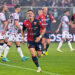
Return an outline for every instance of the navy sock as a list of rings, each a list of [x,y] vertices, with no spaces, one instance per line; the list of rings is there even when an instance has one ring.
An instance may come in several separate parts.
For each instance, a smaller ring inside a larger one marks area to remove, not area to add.
[[[46,52],[48,50],[49,46],[49,44],[46,44]]]
[[[32,56],[32,59],[36,66],[39,67],[38,60],[36,56]]]

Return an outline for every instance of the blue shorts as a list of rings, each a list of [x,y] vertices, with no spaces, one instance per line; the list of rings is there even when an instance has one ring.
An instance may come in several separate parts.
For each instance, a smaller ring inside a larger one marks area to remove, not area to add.
[[[44,38],[51,38],[50,35],[50,33],[45,33],[43,37]]]
[[[42,42],[38,42],[38,43],[32,41],[28,41],[28,48],[35,48],[36,51],[43,51],[44,49]]]

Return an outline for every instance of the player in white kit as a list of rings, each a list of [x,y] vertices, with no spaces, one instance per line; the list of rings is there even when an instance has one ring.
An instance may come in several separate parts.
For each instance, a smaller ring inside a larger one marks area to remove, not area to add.
[[[24,60],[29,59],[29,57],[25,57],[22,52],[20,45],[19,38],[17,37],[18,35],[18,30],[20,30],[22,34],[22,31],[23,33],[22,29],[19,24],[19,16],[18,12],[19,14],[21,7],[20,9],[20,5],[17,5],[13,8],[15,8],[15,12],[10,15],[10,23],[8,27],[10,28],[9,31],[9,36],[7,46],[5,49],[4,54],[2,60],[5,61],[10,61],[7,59],[7,55],[11,46],[13,42],[15,42],[17,50],[20,55],[20,56],[22,59],[22,61],[26,61]]]
[[[5,5],[1,6],[0,11],[0,58],[2,54],[4,49],[3,44],[4,46],[5,33],[7,28],[7,24],[6,20],[5,13],[7,10],[8,9],[7,6],[3,6]]]
[[[70,41],[69,32],[69,17],[68,19],[69,14],[69,10],[65,10],[64,13],[64,15],[61,19],[61,23],[59,25],[58,30],[57,28],[56,33],[58,33],[60,29],[61,25],[62,27],[62,40],[61,40],[57,49],[58,52],[64,52],[60,49],[64,41],[67,40],[68,42],[68,46],[69,46],[71,51],[74,51],[74,49],[73,49]]]

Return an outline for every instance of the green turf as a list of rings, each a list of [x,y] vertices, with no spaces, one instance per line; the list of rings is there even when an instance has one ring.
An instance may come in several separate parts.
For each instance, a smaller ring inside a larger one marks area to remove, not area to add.
[[[4,62],[0,60],[0,63],[4,63],[3,64],[0,64],[0,75],[54,75],[58,74],[63,75],[75,75],[75,52],[71,52],[67,44],[68,43],[64,43],[62,48],[61,49],[65,52],[61,53],[57,52],[56,49],[58,45],[58,43],[51,43],[51,44],[48,50],[48,54],[49,54],[48,56],[44,56],[40,58],[39,59],[39,63],[43,71],[47,71],[46,72],[38,73],[36,71],[24,69],[24,68],[35,69],[35,70],[37,69],[35,65],[31,59],[31,58],[29,60],[25,61],[26,62],[21,61],[21,59],[18,53],[17,52],[15,45],[12,46],[7,57],[8,57],[8,59],[12,61],[8,62]],[[31,57],[28,49],[26,44],[25,46],[21,45],[24,55],[27,56]],[[72,44],[75,49],[75,43],[72,43]],[[5,64],[12,65],[10,66],[4,65],[6,66],[2,65]],[[17,68],[13,66],[18,66],[18,68]],[[48,72],[50,73],[45,73]]]

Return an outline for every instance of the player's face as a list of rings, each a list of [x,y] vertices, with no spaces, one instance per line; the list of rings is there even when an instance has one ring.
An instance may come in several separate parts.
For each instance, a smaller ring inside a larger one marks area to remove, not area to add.
[[[34,18],[34,13],[31,11],[30,11],[27,13],[28,19]]]
[[[69,10],[67,13],[66,11],[67,16],[71,15],[70,14]]]
[[[20,12],[21,8],[17,8],[18,12]]]
[[[39,16],[43,14],[43,11],[41,10],[39,10],[38,13]]]
[[[47,7],[46,9],[45,7],[43,10],[44,13],[47,13],[48,11]]]
[[[4,8],[6,12],[8,10],[8,6],[5,5]]]

